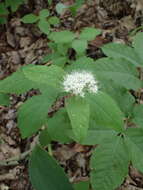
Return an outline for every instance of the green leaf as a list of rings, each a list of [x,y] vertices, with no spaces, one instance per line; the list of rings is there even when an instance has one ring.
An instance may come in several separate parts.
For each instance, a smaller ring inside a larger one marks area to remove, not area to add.
[[[54,41],[56,43],[64,43],[62,44],[67,43],[68,43],[72,42],[75,37],[75,34],[74,33],[67,30],[63,30],[65,31],[55,32],[53,32],[48,36],[50,40]]]
[[[89,27],[85,27],[87,28],[84,28],[80,34],[80,37],[79,38],[83,40],[83,39],[86,40],[91,41],[89,40],[94,40],[97,35],[101,34],[101,30]]]
[[[102,49],[102,50],[105,54],[106,55],[113,58],[123,58],[127,60],[136,66],[142,66],[142,60],[141,62],[140,58],[133,48],[130,47],[126,45],[117,43],[110,43],[108,44],[103,46]]]
[[[63,79],[65,73],[63,69],[57,66],[53,65],[51,66],[39,66],[25,67],[23,70],[23,71],[25,75],[26,78],[27,76],[27,79],[32,80],[34,82],[38,82],[42,84],[43,84],[57,88],[61,88],[61,83]]]
[[[0,94],[0,105],[3,106],[8,106],[10,104],[10,100],[8,95],[6,94],[2,94],[4,93]]]
[[[82,144],[85,145],[89,145],[102,144],[106,142],[109,138],[117,136],[117,132],[113,131],[114,130],[98,129],[93,129],[95,130],[91,129],[91,130],[89,129],[87,133],[87,137],[83,140]]]
[[[88,45],[86,40],[74,40],[72,43],[72,48],[76,51],[78,55],[84,54],[86,49],[87,49],[87,47]]]
[[[39,15],[40,19],[48,17],[50,14],[48,9],[42,9],[39,13]]]
[[[28,14],[21,18],[21,21],[24,23],[36,23],[39,19],[39,17],[34,14],[30,13],[32,14]]]
[[[39,141],[41,146],[44,147],[51,143],[52,140],[51,137],[48,132],[48,129],[47,128],[43,130],[42,131],[39,136]]]
[[[7,23],[7,18],[3,17],[0,17],[0,24],[2,25]]]
[[[21,131],[22,138],[24,138],[28,137],[32,135],[36,132],[46,123],[49,109],[55,100],[57,93],[51,89],[49,89],[49,94],[36,96],[33,97],[28,100],[19,108],[18,113],[18,126],[20,129],[20,133]]]
[[[58,17],[54,16],[50,17],[48,20],[49,24],[54,25],[56,25],[60,23],[60,21]]]
[[[74,190],[89,190],[89,181],[81,181],[81,182],[74,184]]]
[[[126,144],[128,148],[128,151],[130,155],[130,158],[134,167],[138,169],[139,171],[143,172],[143,158],[142,160],[143,154],[143,129],[139,128],[128,128],[126,131],[125,136],[126,134]]]
[[[37,146],[32,153],[30,160],[29,167],[30,180],[35,190],[47,190],[47,188],[50,190],[73,190],[73,188],[71,184],[69,183],[68,179],[63,170],[58,164],[55,159],[51,157],[48,153],[39,147]]]
[[[106,92],[107,94],[111,94],[110,95],[117,103],[120,108],[125,114],[126,116],[130,116],[131,112],[131,111],[133,108],[135,102],[135,98],[127,91],[129,90],[127,90],[121,86],[116,84],[114,81],[104,80],[104,83],[102,80],[102,83],[100,87],[101,87],[102,91]],[[110,86],[109,84],[110,82]]]
[[[3,15],[8,15],[9,12],[8,11],[4,3],[0,3],[0,16],[2,15],[5,16]]]
[[[78,142],[82,142],[85,138],[87,136],[87,132],[89,127],[89,118],[90,114],[89,105],[84,98],[78,97],[71,97],[66,100],[66,109],[71,122],[73,132]]]
[[[56,112],[52,118],[48,118],[48,131],[52,139],[52,140],[57,141],[61,143],[67,143],[71,142],[71,138],[68,136],[68,132],[71,128],[71,126],[69,118],[67,113],[65,109],[66,108],[63,108],[61,109],[57,112]]]
[[[29,66],[24,66],[26,67],[22,67],[19,69],[14,73],[8,77],[0,81],[0,92],[5,93],[11,93],[20,94],[25,92],[33,88],[37,88],[38,86],[37,84],[32,81],[28,80],[28,78],[26,78],[23,72],[23,68],[29,68]]]
[[[91,182],[93,189],[100,190],[114,190],[121,185],[128,173],[129,158],[128,157],[124,142],[122,138],[118,136],[114,138],[112,138],[105,143],[101,145],[98,146],[93,153],[91,159],[91,170],[92,168],[91,175]]]
[[[42,32],[47,35],[50,33],[50,25],[46,19],[40,19],[39,23],[38,21],[38,26],[41,31]]]
[[[49,5],[53,4],[52,3],[52,0],[47,0]]]
[[[62,14],[67,7],[67,6],[62,3],[57,3],[56,6],[56,11],[58,14]]]
[[[65,63],[69,60],[65,57],[59,57],[52,60],[52,62],[53,64],[61,67],[64,67]]]
[[[18,7],[25,2],[23,1],[25,0],[11,0],[13,1],[9,0],[5,0],[6,6],[9,7],[9,5],[13,13],[14,12],[18,9]]]
[[[55,53],[59,54],[59,56],[62,56],[67,57],[69,48],[67,44],[57,44],[56,47]]]
[[[142,61],[143,59],[143,55],[142,51],[143,47],[143,33],[141,32],[140,32],[136,34],[133,41],[132,46],[133,44],[134,49],[141,59]]]
[[[77,61],[73,61],[74,66],[75,65],[82,64],[82,65],[87,64],[93,64],[95,62],[92,58],[84,56],[81,57],[77,59],[75,60]]]
[[[139,105],[135,105],[133,111],[133,117],[132,121],[138,126],[142,128],[143,128],[143,105],[141,104]]]
[[[94,129],[94,125],[97,126],[102,129],[112,129],[116,131],[121,132],[124,130],[124,124],[123,120],[124,118],[123,114],[119,108],[114,100],[109,96],[107,94],[100,91],[96,94],[87,94],[85,98],[89,102],[90,106],[90,114],[91,112],[90,121],[90,126],[93,126]]]
[[[136,90],[142,87],[142,84],[140,80],[136,77],[137,75],[137,71],[135,67],[127,61],[123,59],[117,59],[105,58],[101,58],[103,59],[99,59],[94,63],[96,63],[94,66],[95,71],[94,71],[98,79],[104,82],[104,81],[108,80],[112,80],[116,83],[128,89],[132,89]]]

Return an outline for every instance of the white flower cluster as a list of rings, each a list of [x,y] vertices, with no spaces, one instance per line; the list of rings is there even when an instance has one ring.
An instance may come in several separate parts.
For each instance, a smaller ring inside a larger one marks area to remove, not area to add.
[[[84,97],[85,93],[85,92],[96,93],[97,93],[98,89],[97,82],[94,77],[92,73],[84,71],[75,71],[71,72],[72,73],[66,75],[64,79],[63,85],[64,89],[64,91],[73,93],[74,95],[78,95],[82,97]]]

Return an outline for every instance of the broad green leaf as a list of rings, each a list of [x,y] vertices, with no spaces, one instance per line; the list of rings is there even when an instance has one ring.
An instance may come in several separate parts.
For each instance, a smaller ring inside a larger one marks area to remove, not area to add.
[[[68,53],[68,50],[69,48],[67,44],[57,44],[56,48],[55,53],[57,53],[61,56],[67,57]]]
[[[85,61],[82,62],[82,59],[79,58],[77,61],[73,61],[73,64],[69,65],[66,69],[67,72],[72,73],[70,72],[75,70],[78,71],[79,69],[79,71],[83,70],[89,72],[91,72],[96,77],[95,71],[95,67],[94,69],[95,65],[94,62],[89,60],[89,61],[86,62],[86,58]]]
[[[134,167],[138,169],[139,171],[143,172],[143,158],[142,160],[143,156],[143,129],[139,128],[131,128],[127,129],[127,130],[125,134],[126,136],[126,144],[128,148],[128,152],[130,153],[130,158]]]
[[[8,14],[9,13],[4,3],[1,2],[0,5],[0,16],[2,16],[3,14],[3,16]]]
[[[21,131],[22,138],[24,138],[28,137],[32,135],[36,132],[46,123],[48,115],[48,111],[49,109],[52,105],[57,95],[55,91],[52,91],[52,89],[49,89],[49,93],[47,96],[47,94],[36,96],[33,97],[29,99],[23,104],[21,106],[18,111],[18,126],[20,129],[20,133]]]
[[[91,72],[99,82],[99,85],[101,82],[101,84],[108,80],[110,83],[110,80],[112,80],[121,86],[122,86],[128,89],[137,89],[141,87],[142,85],[141,81],[137,78],[138,76],[137,70],[136,69],[134,65],[130,64],[127,60],[121,59],[102,58],[96,61],[95,64],[93,64],[89,62],[82,64],[82,62],[75,62],[70,66],[68,66],[66,70],[71,72],[73,70],[84,70],[88,72]]]
[[[129,61],[136,66],[142,66],[142,60],[141,62],[140,58],[133,48],[130,47],[126,45],[117,43],[109,43],[111,44],[104,45],[102,48],[102,49],[105,54],[106,55],[113,58],[123,58]]]
[[[42,131],[39,136],[39,142],[42,147],[44,147],[51,143],[52,140],[51,137],[48,132],[47,128],[46,128],[43,130]]]
[[[114,190],[121,185],[128,173],[129,158],[125,147],[124,140],[119,136],[113,138],[112,137],[105,143],[101,145],[98,146],[93,153],[91,159],[91,182],[93,189],[100,190]]]
[[[110,95],[117,103],[120,108],[125,114],[127,116],[129,116],[131,113],[131,109],[132,111],[135,102],[135,98],[130,94],[128,90],[127,90],[121,86],[116,84],[114,81],[104,80],[104,83],[102,80],[102,84],[100,86],[101,89],[108,94],[110,94]]]
[[[28,78],[26,78],[24,74],[22,69],[24,68],[30,68],[26,66],[24,67],[22,68],[22,67],[19,69],[14,73],[8,77],[0,81],[0,92],[5,93],[11,93],[20,94],[25,92],[33,88],[37,88],[38,86],[37,84],[32,81],[28,80]]]
[[[45,63],[46,63],[52,60],[53,56],[53,54],[48,54],[46,55],[42,58],[42,62]]]
[[[42,19],[38,22],[38,26],[41,31],[42,32],[47,35],[50,33],[50,25],[46,19]]]
[[[101,30],[89,27],[85,27],[87,28],[84,28],[80,34],[80,37],[79,38],[83,40],[83,39],[86,40],[91,41],[89,40],[94,40],[97,35],[101,34]]]
[[[48,118],[48,131],[52,139],[52,140],[57,141],[61,143],[67,143],[71,142],[71,138],[68,136],[68,132],[71,128],[71,126],[69,118],[67,113],[65,109],[63,108],[61,109],[57,112],[56,112],[52,118]]]
[[[75,37],[75,34],[73,32],[66,30],[58,32],[53,32],[48,36],[50,40],[54,41],[56,43],[64,43],[62,44],[67,43],[68,43],[72,42]]]
[[[143,128],[143,105],[141,104],[139,105],[135,105],[134,109],[133,110],[133,117],[132,121],[138,126],[142,128]]]
[[[119,108],[114,100],[108,95],[107,94],[100,91],[96,94],[87,94],[86,99],[88,101],[90,105],[90,114],[91,112],[90,121],[90,127],[94,129],[94,125],[97,126],[102,129],[112,129],[116,131],[121,132],[124,130],[124,124],[123,120],[124,118],[123,114]]]
[[[117,136],[117,132],[116,132],[112,130],[107,130],[103,129],[105,130],[99,129],[94,129],[96,130],[90,129],[92,130],[88,130],[87,135],[87,137],[83,140],[82,144],[85,145],[92,145],[105,143],[109,138]]]
[[[53,86],[51,87],[59,88],[61,87],[61,83],[63,79],[65,73],[63,69],[57,66],[53,65],[51,66],[37,66],[29,67],[25,67],[23,70],[24,73],[26,78],[35,82],[40,82],[38,83],[44,84],[48,86]]]
[[[143,47],[143,33],[141,32],[139,32],[139,34],[138,32],[134,38],[133,43],[132,43],[135,50],[137,54],[138,54],[142,61],[143,63],[143,51],[142,53]]]
[[[94,60],[92,58],[84,56],[81,57],[77,59],[75,60],[77,61],[73,61],[73,64],[78,66],[78,64],[83,64],[81,65],[88,64],[93,64],[94,62]]]
[[[64,67],[65,63],[69,60],[65,57],[60,57],[52,59],[52,63],[55,65],[62,67]]]
[[[86,40],[79,40],[77,39],[72,42],[72,47],[76,52],[78,55],[83,54],[85,53],[85,49],[86,50],[88,45]]]
[[[48,20],[49,24],[54,25],[56,25],[60,23],[60,21],[58,17],[54,16],[50,17]]]
[[[89,181],[82,181],[78,183],[75,183],[74,185],[74,190],[89,190]]]
[[[8,106],[10,104],[10,100],[8,95],[6,94],[1,93],[0,96],[0,105],[3,106]]]
[[[26,15],[22,18],[21,19],[22,22],[25,23],[36,23],[39,19],[39,17],[34,14],[30,13],[32,14],[28,14]]]
[[[0,23],[1,25],[6,24],[7,20],[7,18],[5,17],[0,17]]]
[[[66,109],[71,122],[72,129],[76,139],[77,139],[78,142],[82,142],[85,138],[87,136],[87,132],[89,127],[89,120],[90,114],[89,105],[84,98],[80,97],[73,97],[75,96],[68,98],[66,101]]]
[[[29,170],[30,180],[34,188],[34,189],[39,190],[48,190],[46,189],[53,190],[73,190],[73,188],[71,184],[69,183],[68,179],[63,170],[58,164],[56,160],[53,158],[45,151],[38,146],[37,146],[32,153],[29,164]]]
[[[128,89],[132,89],[136,90],[142,87],[142,84],[140,80],[136,77],[137,73],[136,68],[131,64],[127,61],[123,59],[115,59],[107,58],[103,58],[98,60],[94,63],[96,63],[94,66],[95,71],[94,71],[97,76],[98,79],[104,82],[104,80],[112,80],[116,83]]]
[[[50,14],[48,9],[42,9],[39,13],[39,15],[40,19],[48,17]]]
[[[58,14],[62,14],[67,7],[67,6],[62,3],[57,3],[56,6],[56,10]]]

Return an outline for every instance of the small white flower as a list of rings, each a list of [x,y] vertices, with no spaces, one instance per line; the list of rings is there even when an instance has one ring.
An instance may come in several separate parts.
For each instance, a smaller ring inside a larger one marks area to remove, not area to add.
[[[64,90],[65,92],[69,92],[75,94],[73,95],[78,95],[82,97],[84,97],[85,93],[85,92],[96,93],[97,93],[98,89],[97,82],[94,77],[92,73],[85,71],[74,71],[69,74],[67,74],[64,78],[63,84]]]

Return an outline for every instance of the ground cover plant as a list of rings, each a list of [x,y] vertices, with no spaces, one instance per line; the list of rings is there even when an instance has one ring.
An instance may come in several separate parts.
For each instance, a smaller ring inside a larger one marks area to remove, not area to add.
[[[7,19],[9,12],[15,12],[18,8],[19,6],[25,2],[25,0],[12,0],[14,1],[9,0],[5,0],[2,2],[0,2],[0,24],[5,24],[7,21]],[[10,7],[10,11],[9,9]]]
[[[77,31],[65,30],[67,29],[58,30],[61,23],[60,16],[64,10],[70,10],[71,14],[76,17],[78,10],[85,1],[77,1],[72,5],[66,5],[62,3],[57,3],[55,7],[56,13],[56,17],[49,9],[45,8],[34,12],[21,17],[20,22],[27,26],[35,25],[41,30],[41,35],[48,39],[47,43],[50,53],[44,55],[39,65],[39,63],[22,66],[15,72],[6,78],[0,81],[0,106],[10,106],[13,96],[22,96],[32,91],[36,92],[30,96],[17,106],[17,121],[19,130],[23,141],[34,139],[36,140],[29,150],[16,157],[0,161],[0,166],[9,166],[17,164],[22,160],[28,160],[29,178],[35,190],[114,190],[120,187],[128,177],[131,168],[136,168],[139,172],[143,173],[143,161],[142,159],[143,151],[142,147],[143,143],[143,121],[142,117],[143,113],[143,106],[138,98],[142,96],[143,79],[142,75],[143,57],[142,53],[143,43],[143,33],[135,31],[131,34],[132,42],[127,45],[123,43],[108,43],[99,47],[103,58],[95,59],[88,56],[88,50],[90,42],[101,37],[103,31],[94,27],[84,27]],[[56,143],[63,145],[77,144],[83,147],[90,147],[92,153],[89,158],[89,173],[87,178],[76,183],[67,177],[67,170],[62,168],[58,162],[54,157],[53,151],[53,147]],[[0,10],[3,10],[2,23],[6,23],[6,18],[8,14],[8,10],[14,12],[23,1],[16,1],[17,5],[11,4],[6,4],[11,1],[6,1],[0,4]],[[48,6],[53,6],[52,1],[48,0]],[[0,137],[0,145],[4,142]]]
[[[113,190],[121,185],[128,174],[128,170],[130,165],[143,172],[142,148],[143,140],[142,118],[143,106],[138,104],[133,95],[135,93],[141,93],[142,81],[139,77],[142,69],[142,49],[143,33],[137,33],[132,42],[132,46],[128,46],[120,43],[112,43],[105,45],[101,48],[106,57],[94,61],[86,56],[87,42],[100,34],[99,30],[92,28],[85,28],[78,36],[69,31],[53,32],[49,35],[50,45],[53,49],[50,60],[53,64],[47,65],[32,65],[24,66],[10,76],[0,82],[0,97],[1,105],[9,105],[9,94],[19,94],[24,93],[31,89],[39,89],[38,95],[32,97],[22,104],[18,110],[18,126],[21,132],[22,138],[27,138],[38,132],[39,138],[38,145],[35,146],[29,160],[29,172],[31,183],[36,190],[54,189],[57,190],[87,189],[91,188],[97,190]],[[83,145],[98,145],[92,153],[90,161],[90,180],[85,183],[83,182],[74,185],[70,183],[62,169],[51,155],[50,145],[53,140],[62,143],[67,143],[76,142]],[[69,48],[75,49],[75,60],[71,60],[67,58],[67,53]],[[50,114],[57,102],[64,99],[62,106],[59,106],[57,110]],[[43,148],[48,145],[49,155]],[[44,130],[38,130],[44,125]],[[64,58],[62,61],[55,61]]]

